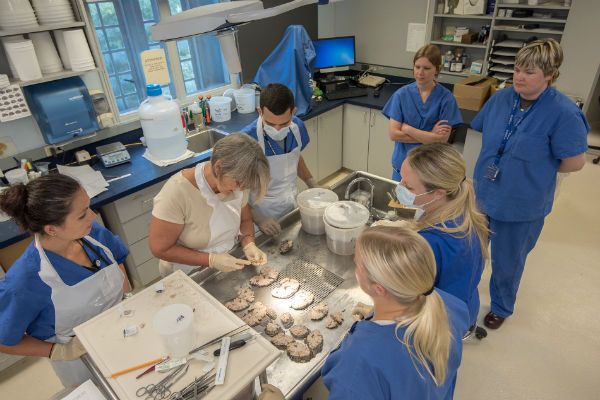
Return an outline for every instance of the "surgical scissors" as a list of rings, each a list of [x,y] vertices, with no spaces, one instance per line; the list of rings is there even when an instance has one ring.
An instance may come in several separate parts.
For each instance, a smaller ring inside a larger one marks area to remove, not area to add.
[[[147,396],[146,399],[150,399],[159,400],[164,399],[170,396],[171,392],[169,388],[174,384],[182,377],[186,374],[189,368],[189,365],[181,365],[166,377],[156,384],[150,384],[146,386],[140,387],[136,392],[136,396],[139,397]]]

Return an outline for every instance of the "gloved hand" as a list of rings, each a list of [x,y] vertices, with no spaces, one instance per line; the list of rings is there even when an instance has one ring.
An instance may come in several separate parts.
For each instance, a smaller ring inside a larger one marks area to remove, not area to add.
[[[366,318],[369,315],[373,312],[373,307],[372,305],[368,305],[361,302],[358,302],[354,307],[352,310],[351,314],[354,315],[356,314],[362,316],[362,319]]]
[[[253,220],[259,227],[262,232],[273,237],[281,232],[281,227],[279,223],[273,218],[269,216],[263,214],[262,212],[255,208],[252,209]]]
[[[267,263],[267,255],[256,246],[254,242],[250,242],[245,246],[243,248],[244,253],[248,260],[252,262],[253,265],[259,265],[257,266],[263,265]]]
[[[379,220],[370,225],[372,226],[371,227],[380,226],[384,226],[405,227],[409,227],[411,223],[407,220],[398,220],[394,221],[386,220]]]
[[[268,384],[263,384],[261,385],[262,393],[259,395],[258,400],[285,400],[285,398],[283,394],[280,389],[272,385]]]
[[[309,189],[310,188],[317,188],[321,186],[318,183],[315,178],[311,177],[305,182]]]
[[[75,335],[72,340],[67,343],[62,344],[60,343],[55,343],[52,348],[49,357],[52,361],[70,361],[75,360],[79,358],[87,352],[81,343],[79,339]]]
[[[234,257],[227,253],[209,253],[209,266],[217,269],[223,272],[229,272],[239,270],[252,263],[250,262],[252,261],[239,259]]]

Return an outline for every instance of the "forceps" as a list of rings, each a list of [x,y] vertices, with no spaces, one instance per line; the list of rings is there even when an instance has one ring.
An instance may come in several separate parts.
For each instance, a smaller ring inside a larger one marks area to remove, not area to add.
[[[189,365],[182,365],[169,374],[169,375],[156,384],[150,384],[146,386],[140,387],[136,392],[136,396],[139,397],[147,396],[146,399],[151,399],[160,400],[165,398],[171,395],[170,387],[174,384],[182,377],[188,372]]]

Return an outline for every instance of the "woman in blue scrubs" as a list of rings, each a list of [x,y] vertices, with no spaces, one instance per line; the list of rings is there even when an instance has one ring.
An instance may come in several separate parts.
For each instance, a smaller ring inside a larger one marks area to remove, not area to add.
[[[424,143],[447,142],[452,130],[462,123],[461,115],[455,99],[451,92],[435,80],[440,71],[442,62],[440,50],[437,46],[430,44],[419,49],[413,59],[413,71],[415,82],[409,84],[396,91],[384,106],[383,113],[389,120],[389,137],[394,143],[394,151],[392,157],[392,179],[397,181],[401,179],[400,168],[409,150]]]
[[[15,219],[18,224],[34,235],[34,240],[14,263],[0,283],[0,352],[26,356],[49,357],[55,371],[65,387],[77,386],[92,376],[79,358],[86,351],[73,333],[74,327],[90,319],[120,302],[124,293],[131,290],[122,264],[129,252],[120,239],[95,222],[95,213],[89,208],[90,199],[78,182],[68,176],[57,174],[39,178],[25,185],[21,184],[12,186],[0,194],[0,209]]]
[[[461,154],[449,144],[435,143],[421,146],[411,150],[401,167],[402,180],[397,187],[396,192],[399,201],[407,206],[416,207],[419,218],[410,224],[427,240],[435,255],[437,271],[435,283],[436,287],[459,298],[465,302],[469,310],[470,333],[475,332],[480,303],[478,287],[488,254],[488,223],[486,218],[477,207],[472,181],[466,178],[466,166]],[[485,331],[481,327],[478,331],[478,336],[485,335]]]
[[[528,254],[534,247],[542,230],[545,216],[549,214],[553,203],[557,172],[574,172],[584,167],[589,126],[583,114],[570,99],[551,86],[558,77],[563,55],[560,44],[551,38],[530,43],[518,51],[513,79],[514,86],[501,90],[491,97],[472,122],[470,127],[482,132],[482,148],[476,164],[474,175],[476,193],[479,206],[488,217],[490,223],[492,272],[490,284],[491,310],[483,321],[488,328],[498,329],[507,317],[513,314],[517,292]]]
[[[377,226],[365,230],[357,240],[355,256],[355,275],[361,289],[373,299],[374,312],[363,321],[355,322],[339,346],[330,353],[321,371],[323,380],[329,391],[329,400],[356,399],[366,400],[394,399],[419,400],[452,399],[458,370],[462,354],[462,336],[469,325],[468,311],[463,301],[434,287],[436,269],[434,256],[427,242],[411,229],[401,227]],[[284,397],[279,390],[269,385],[263,385],[262,400],[280,400]]]

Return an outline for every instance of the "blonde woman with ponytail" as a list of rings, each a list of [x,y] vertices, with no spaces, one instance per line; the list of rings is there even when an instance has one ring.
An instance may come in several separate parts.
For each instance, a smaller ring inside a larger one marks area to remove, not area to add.
[[[402,180],[396,190],[400,202],[416,207],[420,218],[410,223],[427,241],[431,247],[436,259],[437,272],[435,286],[457,297],[466,303],[470,314],[470,332],[475,331],[480,302],[477,288],[487,256],[488,232],[487,219],[477,208],[472,181],[466,178],[466,167],[461,154],[449,144],[435,143],[421,146],[410,151],[401,168]],[[486,334],[481,327],[478,331],[478,337]]]
[[[337,349],[331,352],[322,369],[322,378],[329,391],[329,400],[339,400],[358,399],[449,400],[453,398],[456,376],[462,357],[462,334],[469,326],[468,311],[463,301],[434,287],[436,272],[435,260],[432,250],[422,236],[407,227],[377,226],[365,230],[357,241],[355,256],[355,275],[361,289],[371,297],[374,305],[373,314],[366,319],[355,323]],[[284,397],[274,386],[264,385],[260,400],[280,400]]]

